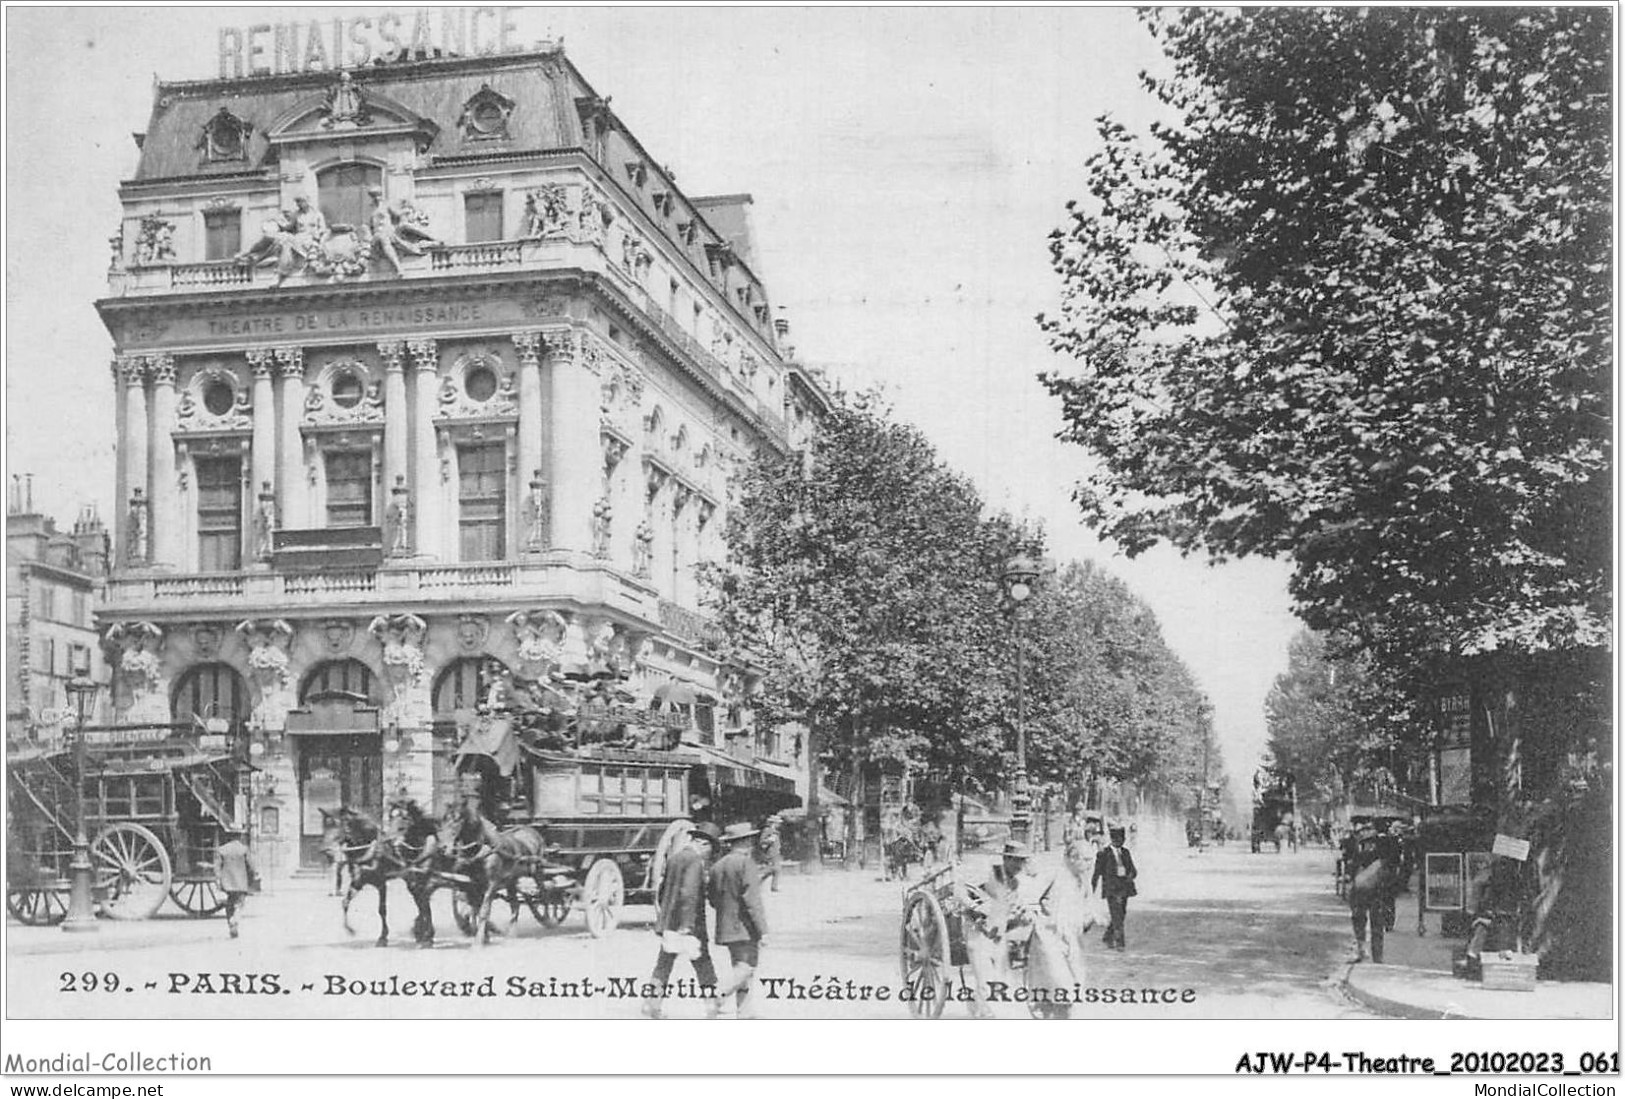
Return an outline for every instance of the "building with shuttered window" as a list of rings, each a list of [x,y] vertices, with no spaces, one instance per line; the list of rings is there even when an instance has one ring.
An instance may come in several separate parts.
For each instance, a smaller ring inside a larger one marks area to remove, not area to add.
[[[285,867],[319,861],[322,808],[377,808],[398,792],[441,807],[450,794],[457,727],[503,669],[523,678],[611,672],[640,705],[680,706],[694,738],[771,772],[798,764],[754,736],[746,703],[750,669],[724,665],[701,607],[699,564],[721,555],[733,473],[754,451],[798,446],[825,398],[786,351],[787,331],[756,272],[747,196],[687,196],[557,47],[517,54],[391,58],[357,68],[158,84],[135,175],[121,186],[123,217],[100,313],[115,343],[118,449],[114,558],[98,620],[116,668],[113,702],[124,724],[231,722],[252,743],[254,827]]]

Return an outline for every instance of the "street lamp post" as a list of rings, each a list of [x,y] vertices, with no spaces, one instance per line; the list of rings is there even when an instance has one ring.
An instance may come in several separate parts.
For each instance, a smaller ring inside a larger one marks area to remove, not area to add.
[[[1033,594],[1040,572],[1039,564],[1022,555],[1009,562],[1002,575],[1005,591],[1014,606],[1014,635],[1016,654],[1016,694],[1017,710],[1015,756],[1015,770],[1012,778],[1010,828],[1011,840],[1027,844],[1030,834],[1030,810],[1031,802],[1026,765],[1023,621],[1020,608]]]
[[[65,687],[76,704],[75,761],[76,829],[73,860],[70,864],[70,901],[68,913],[62,925],[63,931],[73,933],[98,931],[93,902],[93,872],[86,829],[86,802],[85,785],[88,760],[85,729],[87,712],[93,705],[99,686],[87,677],[74,677]]]

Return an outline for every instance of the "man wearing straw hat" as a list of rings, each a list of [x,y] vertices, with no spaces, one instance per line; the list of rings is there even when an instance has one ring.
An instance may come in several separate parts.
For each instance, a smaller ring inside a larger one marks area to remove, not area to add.
[[[973,1018],[993,1018],[993,1013],[987,1002],[990,984],[1007,970],[1014,935],[1030,923],[1022,894],[1030,894],[1034,879],[1029,872],[1030,850],[1023,844],[1010,839],[1004,845],[999,862],[992,866],[987,881],[973,891],[967,889],[961,899],[969,909],[976,932],[966,937],[966,946],[974,987],[969,1009]]]
[[[718,1000],[724,1002],[731,993],[736,996],[738,1017],[752,1018],[751,997],[761,944],[767,932],[767,923],[761,893],[760,873],[753,859],[754,839],[760,832],[745,821],[728,824],[720,838],[728,850],[712,869],[709,878],[709,896],[716,913],[716,942],[728,948],[732,970],[730,977],[718,990]]]
[[[688,843],[672,855],[660,883],[655,931],[660,937],[661,945],[651,980],[652,994],[644,1001],[643,1014],[650,1018],[664,1018],[664,995],[673,966],[680,956],[691,962],[697,980],[706,992],[709,1016],[716,1016],[718,978],[709,954],[706,911],[706,873],[720,843],[720,831],[714,823],[702,820],[691,828]]]

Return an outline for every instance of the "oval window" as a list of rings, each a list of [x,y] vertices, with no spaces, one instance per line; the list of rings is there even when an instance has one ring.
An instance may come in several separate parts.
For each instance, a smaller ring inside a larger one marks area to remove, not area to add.
[[[469,370],[465,376],[465,391],[470,398],[477,402],[485,402],[495,394],[498,385],[495,373],[488,368],[481,366]]]
[[[216,416],[222,416],[230,412],[235,402],[235,394],[232,386],[223,381],[216,380],[208,383],[203,392],[203,405],[209,413]]]
[[[473,113],[473,120],[475,128],[482,133],[489,134],[500,130],[504,122],[504,114],[502,108],[495,102],[488,100],[477,105]]]
[[[220,157],[236,157],[242,154],[242,133],[234,121],[220,119],[213,124],[212,137],[215,154]]]
[[[350,372],[340,372],[334,376],[331,385],[331,392],[334,403],[343,408],[351,408],[359,403],[363,393],[362,384],[358,376]]]

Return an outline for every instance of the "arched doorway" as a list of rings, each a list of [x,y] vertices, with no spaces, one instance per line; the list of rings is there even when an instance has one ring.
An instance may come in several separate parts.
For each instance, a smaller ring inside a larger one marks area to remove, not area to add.
[[[177,680],[171,696],[171,712],[176,723],[198,724],[217,718],[225,719],[234,731],[250,716],[252,708],[244,678],[233,668],[225,663],[206,663],[189,667]]]
[[[354,658],[321,662],[307,672],[299,685],[299,708],[288,715],[287,730],[292,747],[300,804],[300,867],[324,868],[324,841],[333,817],[341,808],[365,813],[379,821],[383,820],[383,766],[379,717],[381,698],[377,677],[367,665]]]

